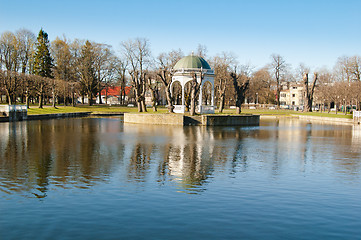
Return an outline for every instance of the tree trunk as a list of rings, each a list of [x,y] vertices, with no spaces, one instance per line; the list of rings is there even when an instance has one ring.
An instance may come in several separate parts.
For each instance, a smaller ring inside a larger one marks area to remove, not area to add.
[[[12,105],[12,98],[8,93],[7,96],[8,94],[8,99],[9,105]]]
[[[193,79],[191,83],[190,103],[190,115],[193,116],[195,115],[196,105],[196,97],[200,87],[200,85],[197,81],[197,77],[195,73],[193,76]],[[200,81],[201,83],[203,78],[203,74],[201,71],[201,81]]]
[[[41,92],[39,95],[39,104],[38,108],[43,108],[43,95]]]
[[[143,75],[143,77],[141,81],[142,82],[141,87],[141,103],[143,112],[147,112],[146,104],[145,102],[146,86],[145,73],[143,73],[142,77]]]
[[[172,99],[170,89],[170,85],[169,83],[166,87],[166,96],[168,108],[168,111],[171,113],[173,113],[174,107],[172,103]]]
[[[66,91],[66,87],[64,83],[64,104],[62,105],[67,106],[67,98],[68,92]]]
[[[281,91],[279,86],[277,86],[277,96],[275,97],[277,97],[276,101],[277,105],[277,109],[280,109],[280,91]]]
[[[241,106],[242,104],[245,99],[245,94],[249,86],[249,81],[251,80],[247,77],[245,81],[239,86],[238,82],[238,78],[237,74],[233,73],[230,74],[233,80],[233,84],[236,92],[236,113],[239,114],[241,113]]]
[[[54,92],[53,90],[52,96],[53,100],[52,107],[55,108],[56,108],[56,97]]]
[[[145,101],[145,99],[142,99],[141,104],[142,112],[147,112]]]
[[[314,80],[310,89],[309,88],[308,73],[305,73],[303,77],[303,80],[305,91],[304,95],[305,99],[305,103],[304,112],[312,112],[313,98],[314,91],[315,87],[318,77],[317,73],[314,74]]]
[[[101,93],[100,81],[99,83],[98,81],[98,90],[99,100],[99,104],[102,104]],[[99,77],[98,75],[98,79],[101,79]]]
[[[99,97],[99,104],[103,104],[102,102],[101,93],[100,89],[98,93]]]
[[[160,76],[161,80],[162,81],[165,88],[166,98],[167,100],[168,110],[171,114],[172,113],[174,108],[173,103],[173,101],[171,93],[170,84],[171,86],[171,81],[167,81],[166,70],[161,70],[161,72],[157,74]]]
[[[221,94],[220,96],[220,100],[219,113],[222,113],[224,108],[225,98],[224,94]]]
[[[73,90],[72,93],[72,107],[75,107],[75,98]]]
[[[137,102],[138,112],[143,112],[142,105],[140,99],[139,101],[137,97]]]
[[[158,111],[157,110],[157,105],[156,107],[157,103],[157,98],[156,94],[157,96],[156,90],[152,89],[150,89],[151,96],[152,100],[152,107],[154,112]]]
[[[88,91],[88,105],[90,106],[94,105],[93,104],[92,97],[93,99],[92,92],[91,91]]]
[[[28,110],[30,108],[29,105],[29,97],[26,93],[25,99],[25,103]]]
[[[193,116],[195,115],[196,102],[195,99],[196,101],[195,97],[196,99],[195,93],[195,89],[193,86],[191,92],[191,96],[190,111],[190,115]]]

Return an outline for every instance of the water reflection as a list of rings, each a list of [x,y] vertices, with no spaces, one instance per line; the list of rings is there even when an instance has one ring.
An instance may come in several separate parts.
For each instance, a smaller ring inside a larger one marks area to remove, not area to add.
[[[66,188],[68,184],[83,188],[96,184],[97,181],[105,181],[104,176],[110,172],[111,168],[107,158],[101,159],[101,152],[103,148],[107,148],[107,145],[102,143],[99,138],[105,126],[95,121],[84,121],[81,119],[74,119],[69,121],[65,120],[56,120],[12,123],[5,123],[0,126],[1,131],[0,154],[0,179],[1,177],[0,190],[7,192],[30,192],[37,197],[41,198],[45,197],[50,184]],[[120,126],[115,130],[120,130]]]
[[[263,121],[260,127],[184,127],[147,126],[124,124],[117,118],[89,118],[85,119],[68,119],[11,123],[0,123],[0,191],[9,194],[17,193],[45,198],[49,190],[59,188],[88,188],[101,183],[105,183],[116,177],[122,182],[143,186],[148,182],[157,182],[161,184],[174,183],[178,192],[197,193],[205,190],[215,177],[234,177],[238,174],[250,172],[260,174],[269,174],[274,177],[284,176],[296,170],[309,174],[315,171],[329,172],[332,176],[346,179],[359,178],[361,170],[360,155],[361,131],[360,126],[334,125],[315,123],[293,119],[283,119]]]

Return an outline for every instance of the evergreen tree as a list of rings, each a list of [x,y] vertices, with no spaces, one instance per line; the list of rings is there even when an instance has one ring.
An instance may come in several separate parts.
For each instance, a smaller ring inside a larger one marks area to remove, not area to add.
[[[80,81],[80,83],[84,93],[86,93],[88,97],[88,104],[91,106],[93,103],[93,99],[95,95],[96,97],[97,87],[97,80],[94,68],[94,58],[95,60],[94,48],[92,44],[88,41],[86,41],[85,45],[82,46],[81,55],[79,59]]]
[[[38,35],[36,45],[36,51],[34,59],[34,74],[46,78],[52,78],[52,74],[53,60],[51,57],[49,49],[49,45],[50,45],[48,38],[48,34],[42,29],[41,29]],[[45,85],[45,81],[42,81],[38,87],[39,104],[39,108],[42,108]],[[55,101],[55,99],[52,100]]]
[[[48,38],[48,34],[41,29],[38,35],[36,45],[36,49],[34,67],[34,74],[44,77],[52,78],[52,74],[53,60],[51,57],[49,49],[50,44]]]

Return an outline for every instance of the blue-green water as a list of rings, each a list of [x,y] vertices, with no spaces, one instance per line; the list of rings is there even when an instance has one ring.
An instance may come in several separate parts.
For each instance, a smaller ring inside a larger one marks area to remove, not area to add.
[[[0,239],[318,239],[361,239],[361,126],[313,124],[292,119],[262,121],[260,127],[176,127],[127,125],[117,118],[83,118],[25,122],[0,124]]]

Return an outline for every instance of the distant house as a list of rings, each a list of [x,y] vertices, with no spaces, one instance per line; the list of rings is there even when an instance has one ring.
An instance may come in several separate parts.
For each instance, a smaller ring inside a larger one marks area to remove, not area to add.
[[[298,83],[292,83],[287,86],[288,87],[283,86],[283,90],[280,91],[280,107],[288,108],[289,107],[299,107],[303,105],[304,103],[304,95],[303,97],[304,92],[302,84]]]
[[[121,94],[121,90],[122,90],[120,86],[115,86],[113,87],[108,87],[104,88],[101,92],[101,98],[103,105],[104,103],[111,104],[121,104],[121,98],[120,100]],[[128,97],[131,90],[131,87],[127,86],[126,88],[125,86],[125,94],[124,101],[126,102],[128,101]],[[99,103],[99,96],[98,94],[96,101],[96,103]]]
[[[120,94],[121,88],[120,86],[116,86],[114,87],[109,87],[105,88],[101,91],[101,95],[102,103],[105,104],[121,104]],[[127,86],[129,87],[125,87],[125,92],[124,101],[126,104],[129,100],[131,91],[131,87]],[[81,96],[79,96],[77,100],[79,104],[80,103],[88,104],[88,97],[86,96],[85,95],[83,100]],[[99,104],[99,95],[97,95],[95,103],[98,104]]]

